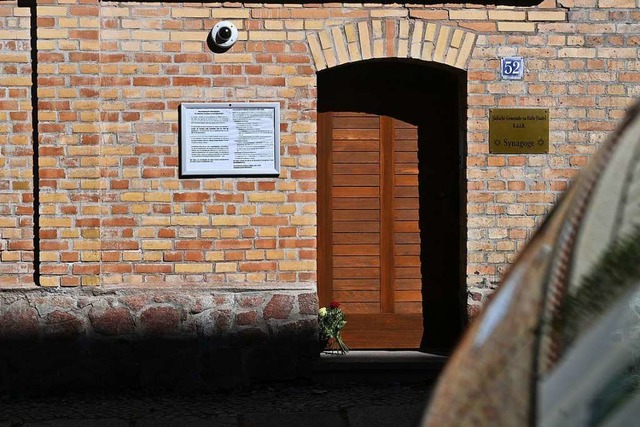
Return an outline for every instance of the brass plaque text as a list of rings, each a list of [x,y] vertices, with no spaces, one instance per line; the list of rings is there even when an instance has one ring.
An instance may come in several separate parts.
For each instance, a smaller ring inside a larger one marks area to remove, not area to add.
[[[497,154],[532,154],[549,153],[549,109],[491,109],[489,120],[489,152]]]

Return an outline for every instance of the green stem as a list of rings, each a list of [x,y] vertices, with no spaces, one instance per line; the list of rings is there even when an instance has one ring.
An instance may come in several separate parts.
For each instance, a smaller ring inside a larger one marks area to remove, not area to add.
[[[343,341],[339,332],[336,337],[336,341],[337,341],[340,348],[340,351],[344,354],[348,352],[349,350],[349,349]]]

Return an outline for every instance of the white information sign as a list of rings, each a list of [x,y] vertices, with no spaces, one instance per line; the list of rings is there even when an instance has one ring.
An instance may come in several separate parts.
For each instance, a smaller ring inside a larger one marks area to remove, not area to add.
[[[237,175],[279,175],[280,167],[279,138],[280,116],[279,103],[188,103],[181,105],[181,174],[185,176],[197,175],[212,176]]]

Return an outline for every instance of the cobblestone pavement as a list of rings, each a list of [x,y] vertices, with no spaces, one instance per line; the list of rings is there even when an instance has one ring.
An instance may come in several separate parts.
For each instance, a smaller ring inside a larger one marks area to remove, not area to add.
[[[248,426],[282,427],[293,426],[394,427],[415,426],[418,422],[428,396],[431,386],[425,383],[413,384],[372,384],[346,383],[335,385],[267,385],[232,391],[221,391],[197,395],[170,395],[148,396],[126,395],[78,395],[55,398],[21,399],[0,398],[0,427],[27,426],[101,427],[140,426]]]

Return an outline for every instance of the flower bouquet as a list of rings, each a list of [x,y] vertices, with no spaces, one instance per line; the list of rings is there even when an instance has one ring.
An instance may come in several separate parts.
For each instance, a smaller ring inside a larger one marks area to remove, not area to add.
[[[339,308],[340,304],[333,300],[329,305],[329,307],[321,307],[318,312],[318,319],[320,330],[320,339],[322,342],[326,342],[325,349],[332,349],[336,343],[338,347],[338,351],[344,354],[349,351],[349,349],[342,339],[340,331],[345,325],[347,323],[344,312]]]

